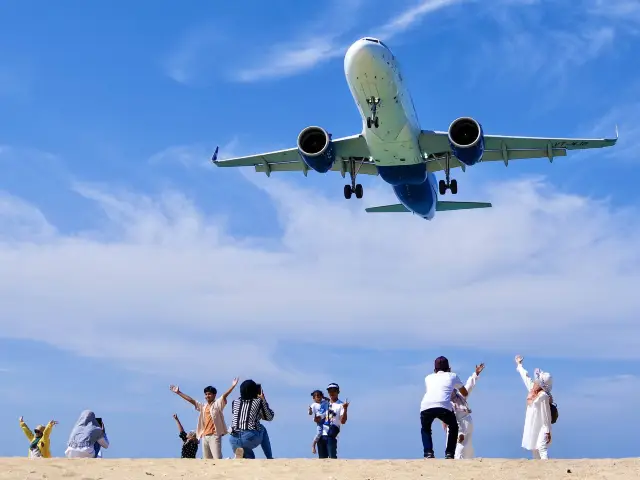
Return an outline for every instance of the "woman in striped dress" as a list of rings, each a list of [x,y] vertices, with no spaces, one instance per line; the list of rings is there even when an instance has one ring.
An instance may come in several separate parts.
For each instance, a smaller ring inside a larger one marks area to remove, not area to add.
[[[240,386],[240,398],[232,401],[232,415],[231,432],[229,437],[231,446],[236,458],[240,458],[255,459],[254,449],[261,445],[263,440],[264,430],[260,424],[260,420],[271,421],[274,417],[274,412],[269,406],[262,391],[253,380],[245,380]]]

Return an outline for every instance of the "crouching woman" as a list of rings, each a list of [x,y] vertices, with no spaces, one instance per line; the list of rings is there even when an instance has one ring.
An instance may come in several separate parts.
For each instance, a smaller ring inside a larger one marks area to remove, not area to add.
[[[262,391],[253,380],[245,380],[240,386],[240,398],[232,401],[232,420],[231,431],[229,439],[235,458],[240,458],[255,459],[255,454],[253,450],[262,444],[265,430],[260,423],[260,419],[270,421],[274,418],[274,412],[269,406]]]
[[[68,446],[65,452],[66,458],[96,458],[96,444],[105,449],[109,447],[109,443],[105,435],[104,429],[100,425],[95,416],[94,412],[85,409],[80,416],[70,435],[68,442]]]

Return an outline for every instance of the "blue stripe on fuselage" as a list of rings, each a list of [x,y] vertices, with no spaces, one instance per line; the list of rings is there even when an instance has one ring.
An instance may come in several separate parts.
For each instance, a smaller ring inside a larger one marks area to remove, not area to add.
[[[432,173],[428,173],[425,163],[402,166],[377,166],[380,177],[386,182],[392,185],[395,195],[402,204],[412,212],[428,220],[432,219],[435,213],[435,209],[437,198],[435,191],[432,184],[435,184],[435,178]]]

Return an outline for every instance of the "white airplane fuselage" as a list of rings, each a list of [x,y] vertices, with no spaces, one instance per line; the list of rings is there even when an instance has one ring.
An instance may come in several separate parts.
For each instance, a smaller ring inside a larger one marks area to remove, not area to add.
[[[421,129],[413,101],[401,73],[399,64],[391,51],[377,39],[365,38],[354,42],[345,54],[344,65],[346,80],[363,121],[363,136],[366,140],[371,157],[375,163],[382,179],[393,185],[397,198],[405,204],[402,197],[411,193],[398,191],[401,185],[427,182],[433,195],[431,202],[426,202],[424,210],[416,213],[428,219],[432,218],[435,212],[436,195],[436,180],[434,174],[426,172],[426,166],[419,144]],[[367,119],[372,117],[371,100],[380,99],[375,112],[379,125],[368,125]]]

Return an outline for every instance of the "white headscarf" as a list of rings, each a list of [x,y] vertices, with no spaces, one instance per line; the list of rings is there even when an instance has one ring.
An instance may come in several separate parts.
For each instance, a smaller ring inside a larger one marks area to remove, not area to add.
[[[534,381],[539,384],[542,389],[548,394],[550,395],[551,393],[553,382],[553,377],[549,372],[545,372],[538,368],[536,368],[534,372]]]

